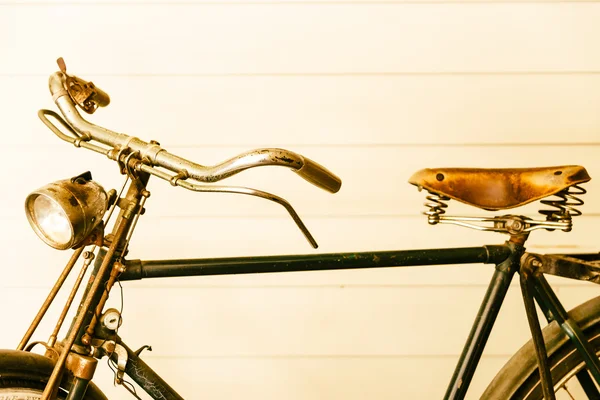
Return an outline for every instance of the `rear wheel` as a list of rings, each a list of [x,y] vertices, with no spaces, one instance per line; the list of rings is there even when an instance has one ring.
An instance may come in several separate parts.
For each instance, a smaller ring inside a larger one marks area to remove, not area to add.
[[[557,399],[579,400],[584,399],[600,399],[600,391],[589,373],[581,356],[572,343],[554,321],[544,329],[544,339],[548,353],[551,372]],[[496,376],[483,395],[482,399],[505,399],[542,400],[543,396],[536,355],[533,343],[530,341],[515,354]],[[584,332],[594,352],[600,355],[600,296],[573,309],[569,314],[571,318],[577,322]]]

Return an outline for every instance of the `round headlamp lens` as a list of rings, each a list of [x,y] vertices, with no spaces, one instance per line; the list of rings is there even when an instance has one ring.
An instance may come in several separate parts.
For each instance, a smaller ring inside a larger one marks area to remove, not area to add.
[[[69,219],[62,208],[54,201],[44,195],[37,195],[30,206],[30,211],[36,225],[40,232],[47,241],[59,246],[66,246],[73,240],[73,230]]]
[[[91,173],[87,172],[76,177],[51,183],[33,192],[26,198],[25,209],[28,221],[38,236],[47,244],[56,249],[63,250],[81,245],[92,232],[102,224],[102,219],[108,207],[108,195],[101,186],[92,180]]]

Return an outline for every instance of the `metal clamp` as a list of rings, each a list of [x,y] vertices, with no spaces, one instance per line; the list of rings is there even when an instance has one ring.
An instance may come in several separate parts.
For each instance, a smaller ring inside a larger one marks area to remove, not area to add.
[[[92,355],[97,358],[101,358],[107,355],[110,359],[116,354],[117,362],[117,370],[115,376],[115,383],[121,385],[123,382],[125,372],[128,360],[128,354],[126,349],[112,340],[92,339]]]
[[[183,180],[185,180],[189,178],[189,174],[187,170],[183,169],[180,172],[170,178],[169,182],[172,186],[176,186],[178,185],[178,181]]]
[[[97,360],[91,357],[82,355],[72,352],[70,352],[67,358],[65,365],[68,370],[72,372],[75,377],[86,380],[90,380],[93,378],[94,374],[97,364]]]

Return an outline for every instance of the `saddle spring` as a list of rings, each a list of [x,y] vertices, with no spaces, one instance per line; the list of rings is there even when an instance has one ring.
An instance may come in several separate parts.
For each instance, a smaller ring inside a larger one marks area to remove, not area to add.
[[[449,205],[445,202],[451,199],[448,197],[428,190],[429,194],[426,198],[427,202],[423,204],[429,209],[423,212],[424,215],[427,215],[429,224],[432,225],[439,223],[441,214],[445,214],[447,206]]]
[[[554,195],[557,199],[545,200],[541,200],[541,203],[548,206],[557,208],[553,210],[540,210],[539,213],[546,216],[546,221],[570,222],[571,217],[582,215],[582,212],[576,208],[584,204],[584,202],[579,196],[588,193],[585,189],[578,185],[574,185]]]

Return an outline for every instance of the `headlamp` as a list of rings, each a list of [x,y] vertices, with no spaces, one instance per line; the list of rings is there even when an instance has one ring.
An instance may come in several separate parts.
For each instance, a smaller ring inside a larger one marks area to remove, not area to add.
[[[35,233],[47,244],[54,248],[62,250],[77,247],[97,227],[108,207],[108,196],[102,186],[92,180],[91,173],[87,172],[71,179],[58,181],[45,186],[35,191],[28,196],[25,203],[26,216]]]

